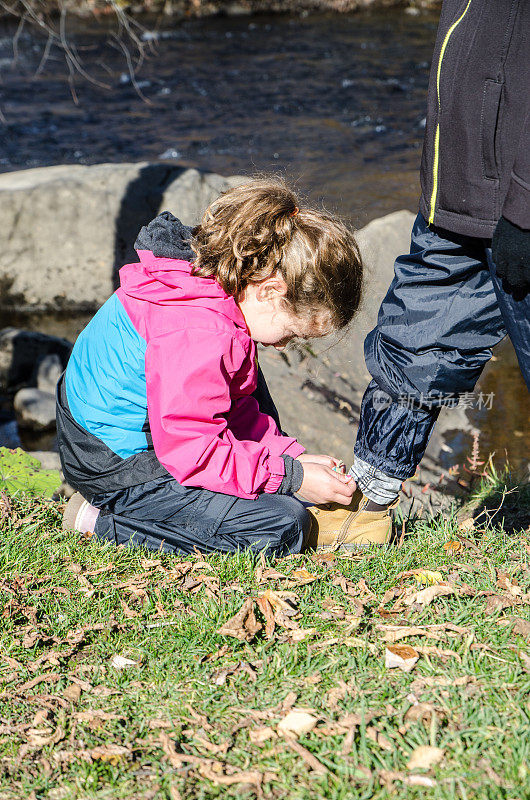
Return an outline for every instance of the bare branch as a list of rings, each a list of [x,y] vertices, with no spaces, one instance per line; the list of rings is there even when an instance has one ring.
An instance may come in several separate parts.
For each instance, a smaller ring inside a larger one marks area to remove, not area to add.
[[[68,73],[68,78],[73,100],[77,105],[79,101],[74,84],[76,74],[99,88],[108,90],[112,88],[111,84],[102,81],[86,68],[80,53],[84,48],[78,49],[73,41],[69,37],[67,29],[67,6],[63,0],[57,0],[49,10],[41,0],[0,0],[0,10],[8,14],[18,21],[17,28],[13,36],[13,66],[18,62],[20,37],[25,26],[32,28],[46,37],[40,62],[35,72],[36,76],[42,74],[54,48],[61,50]],[[109,32],[105,40],[105,45],[122,53],[131,82],[136,92],[146,103],[150,102],[140,89],[136,77],[138,71],[144,63],[148,51],[154,52],[153,44],[142,41],[142,35],[146,29],[129,15],[115,0],[104,0],[114,16],[117,30]],[[93,66],[112,74],[112,69],[106,65],[102,59],[98,59]],[[94,17],[98,17],[93,10]]]

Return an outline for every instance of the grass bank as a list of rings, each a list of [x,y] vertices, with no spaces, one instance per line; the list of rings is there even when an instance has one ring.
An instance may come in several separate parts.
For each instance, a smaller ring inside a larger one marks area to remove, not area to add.
[[[501,478],[496,485],[486,484],[478,496],[490,509],[460,533],[454,517],[403,523],[399,547],[362,553],[347,559],[306,555],[268,564],[245,555],[226,558],[211,555],[183,558],[115,548],[59,531],[61,507],[52,502],[3,498],[0,504],[0,587],[2,607],[0,626],[0,797],[60,800],[134,798],[201,799],[221,797],[305,798],[526,798],[530,791],[530,532],[528,526],[530,487],[522,487],[503,498]]]

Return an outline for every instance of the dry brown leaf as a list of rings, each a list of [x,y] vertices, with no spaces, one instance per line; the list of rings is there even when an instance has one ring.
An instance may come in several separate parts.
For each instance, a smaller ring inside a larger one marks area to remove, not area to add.
[[[328,770],[317,758],[293,738],[286,738],[286,744],[305,761],[308,766],[317,774],[327,774]]]
[[[292,709],[295,704],[297,700],[298,696],[295,691],[290,691],[279,705],[279,710],[283,713],[285,713]]]
[[[419,658],[419,654],[417,650],[411,646],[395,644],[397,645],[387,645],[385,653],[385,666],[387,669],[398,668],[405,672],[410,672],[416,664]]]
[[[463,549],[462,543],[457,540],[450,540],[444,543],[443,549],[447,552],[456,553]]]
[[[275,732],[272,727],[266,726],[261,726],[254,729],[249,730],[249,739],[253,744],[260,745],[269,740],[275,738],[277,734]]]
[[[240,610],[221,627],[217,632],[221,635],[231,636],[241,641],[245,641],[250,642],[258,632],[262,629],[262,625],[256,619],[254,608],[255,602],[254,598],[247,598],[244,602]]]
[[[160,731],[159,736],[163,751],[168,758],[172,766],[176,768],[181,768],[184,764],[189,763],[199,765],[206,763],[211,763],[209,759],[197,756],[180,753],[176,752],[174,741],[168,734],[163,731]]]
[[[28,691],[32,689],[39,684],[45,682],[54,682],[58,681],[62,677],[60,673],[48,673],[37,676],[18,687],[17,693],[23,693]]]
[[[441,633],[431,628],[415,626],[405,626],[381,624],[377,624],[375,627],[376,630],[385,631],[383,641],[389,643],[394,643],[408,636],[424,636],[430,638],[439,639],[443,638]]]
[[[294,570],[289,577],[291,580],[289,581],[288,586],[301,586],[309,584],[315,582],[319,577],[311,573],[305,568],[301,567]]]
[[[387,751],[392,751],[395,749],[394,745],[390,742],[388,738],[381,733],[373,726],[368,726],[366,729],[366,734],[368,738],[384,750]]]
[[[404,603],[408,606],[417,606],[424,607],[430,604],[435,598],[455,594],[455,588],[445,581],[425,588],[421,590],[417,591],[408,587],[405,591]]]
[[[440,763],[444,756],[444,750],[440,748],[429,746],[420,746],[414,750],[407,764],[407,769],[410,771],[417,769],[424,769],[428,770]]]
[[[451,657],[455,659],[459,662],[461,662],[461,658],[459,654],[452,650],[439,648],[435,646],[416,646],[416,649],[420,654],[430,656],[437,656],[443,659]]]
[[[129,757],[131,754],[131,748],[124,746],[110,743],[106,745],[101,745],[91,749],[90,754],[93,760],[98,760],[116,765],[122,760]]]
[[[285,737],[298,737],[309,733],[317,725],[318,718],[311,714],[301,710],[292,709],[278,724],[277,731],[279,735]]]
[[[156,718],[149,720],[148,725],[151,729],[168,729],[173,727],[173,723],[168,720],[159,718]]]
[[[435,709],[430,703],[422,702],[417,702],[408,709],[405,715],[405,722],[414,722],[419,721],[430,722],[435,713]]]
[[[418,678],[411,684],[410,688],[412,692],[421,691],[425,686],[436,687],[456,687],[465,686],[471,683],[476,683],[477,679],[476,676],[470,675],[465,675],[454,678],[450,678],[444,675],[438,675],[434,676],[423,676]]]
[[[496,585],[503,590],[508,592],[508,594],[514,597],[520,597],[523,595],[523,591],[520,586],[511,581],[511,580],[506,574],[499,572]]]
[[[221,744],[217,744],[212,742],[208,739],[194,732],[193,737],[194,742],[198,743],[201,747],[209,752],[217,754],[220,753],[226,753],[230,746],[229,742],[225,742]]]
[[[262,774],[255,770],[251,770],[226,774],[215,769],[216,764],[202,763],[199,768],[199,773],[216,785],[229,786],[236,784],[247,784],[255,786],[260,791],[263,778]],[[220,770],[223,766],[218,762]]]
[[[437,785],[437,781],[425,775],[408,775],[403,772],[388,770],[381,770],[379,776],[381,783],[386,786],[392,791],[394,787],[393,785],[395,781],[399,781],[408,786],[419,786],[427,788],[433,788]]]
[[[89,723],[95,720],[105,721],[114,720],[124,720],[123,716],[119,715],[99,709],[92,709],[74,713],[77,722],[85,722]]]
[[[36,728],[29,728],[26,733],[28,739],[28,743],[32,746],[41,747],[49,745],[55,745],[65,737],[65,731],[63,727],[59,725],[54,731],[50,727]]]
[[[67,700],[73,703],[78,702],[81,696],[81,687],[76,683],[72,683],[66,687],[63,693],[63,697]]]
[[[486,603],[485,610],[486,614],[493,614],[499,611],[502,611],[507,608],[511,608],[519,604],[514,596],[504,595],[503,596],[497,595],[489,595]]]
[[[530,640],[530,621],[524,619],[520,617],[512,617],[510,618],[505,618],[497,620],[497,624],[503,626],[513,626],[512,632],[519,635],[528,640]]]
[[[288,632],[288,641],[295,643],[300,642],[304,640],[317,634],[318,632],[317,628],[301,629],[293,629]]]
[[[269,639],[273,637],[275,626],[275,621],[274,612],[271,604],[265,596],[260,596],[257,600],[258,606],[265,620],[265,636]]]

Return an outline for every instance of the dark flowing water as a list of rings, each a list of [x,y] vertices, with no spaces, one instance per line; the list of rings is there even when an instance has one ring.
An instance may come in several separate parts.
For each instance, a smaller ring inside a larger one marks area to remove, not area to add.
[[[91,76],[108,81],[112,88],[107,92],[78,79],[75,85],[80,105],[73,104],[62,58],[53,50],[43,72],[35,76],[43,44],[24,35],[20,38],[18,63],[11,67],[11,30],[0,31],[0,106],[6,121],[0,128],[0,171],[63,163],[96,163],[105,161],[172,160],[225,174],[251,173],[260,170],[282,172],[311,195],[351,220],[357,228],[376,217],[403,207],[415,210],[429,68],[437,20],[435,13],[412,16],[395,9],[355,15],[334,15],[215,18],[187,22],[155,34],[154,50],[136,78],[144,101],[130,81],[122,54],[104,49],[102,35],[85,27],[71,32]],[[509,343],[501,346],[477,389],[495,395],[491,409],[470,409],[472,424],[480,427],[483,452],[493,449],[503,456],[506,447],[514,464],[525,467],[530,444],[528,396]],[[12,324],[75,338],[87,318],[53,316],[39,317],[4,313],[1,325]],[[469,445],[469,436],[454,432],[454,459],[462,459]],[[106,68],[97,65],[103,58]]]

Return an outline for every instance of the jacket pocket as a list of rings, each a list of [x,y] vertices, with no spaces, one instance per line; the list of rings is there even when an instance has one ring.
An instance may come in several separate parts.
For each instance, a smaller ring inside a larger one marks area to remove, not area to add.
[[[486,80],[484,87],[481,116],[481,123],[480,134],[482,155],[483,173],[485,178],[494,180],[498,179],[498,167],[495,154],[495,144],[503,84],[492,80]]]

